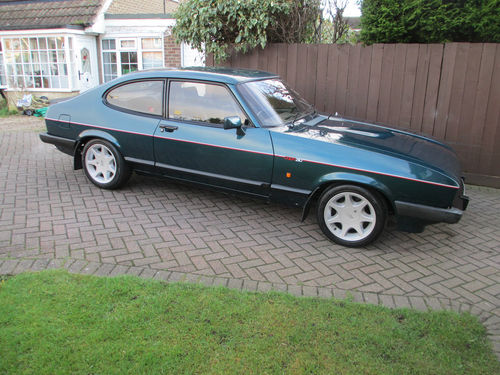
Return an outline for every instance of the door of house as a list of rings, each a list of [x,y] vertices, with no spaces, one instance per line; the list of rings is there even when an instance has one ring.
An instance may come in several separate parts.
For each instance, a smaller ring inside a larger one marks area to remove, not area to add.
[[[98,85],[97,59],[95,42],[95,38],[81,38],[76,45],[76,54],[75,54],[77,61],[76,65],[77,71],[76,77],[80,91],[83,92]]]

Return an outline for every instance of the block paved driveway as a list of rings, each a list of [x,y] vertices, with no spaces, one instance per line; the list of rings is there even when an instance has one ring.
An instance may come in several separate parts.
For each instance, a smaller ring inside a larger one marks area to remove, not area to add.
[[[43,121],[33,118],[17,117],[0,120],[0,274],[11,274],[24,271],[63,266],[73,272],[90,273],[101,275],[127,273],[167,280],[183,280],[254,290],[283,290],[294,294],[345,297],[347,292],[355,300],[395,307],[440,308],[469,311],[479,316],[488,329],[498,355],[500,345],[500,190],[468,186],[471,203],[460,224],[429,226],[423,234],[407,234],[394,231],[385,233],[377,243],[366,248],[350,249],[333,244],[321,234],[313,214],[302,224],[299,209],[209,191],[156,178],[134,175],[126,187],[118,191],[102,191],[87,181],[82,170],[73,171],[72,158],[39,141],[38,132],[43,129]]]

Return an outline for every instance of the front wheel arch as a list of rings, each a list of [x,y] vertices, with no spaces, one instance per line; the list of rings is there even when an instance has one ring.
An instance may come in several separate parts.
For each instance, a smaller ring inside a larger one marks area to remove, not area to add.
[[[396,211],[393,202],[389,197],[391,196],[390,190],[384,185],[372,179],[369,179],[364,182],[359,182],[358,179],[347,179],[334,179],[325,181],[321,183],[312,191],[303,207],[303,209],[301,221],[304,221],[308,215],[312,205],[319,200],[324,191],[332,187],[340,185],[355,185],[367,189],[376,194],[382,199],[388,214],[390,216],[394,215]]]

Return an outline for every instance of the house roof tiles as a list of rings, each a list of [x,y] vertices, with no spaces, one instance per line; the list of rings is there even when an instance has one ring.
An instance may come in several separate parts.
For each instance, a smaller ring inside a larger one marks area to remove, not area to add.
[[[55,28],[72,26],[85,27],[92,25],[102,5],[103,0],[18,0],[14,1],[6,0],[0,0],[0,30],[40,29],[45,28]]]

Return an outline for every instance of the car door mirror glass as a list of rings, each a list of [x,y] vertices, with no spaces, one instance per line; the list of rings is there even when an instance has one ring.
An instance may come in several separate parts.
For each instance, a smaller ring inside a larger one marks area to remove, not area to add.
[[[241,118],[238,116],[231,116],[229,117],[225,117],[224,120],[224,129],[230,129],[241,128],[242,124]]]

